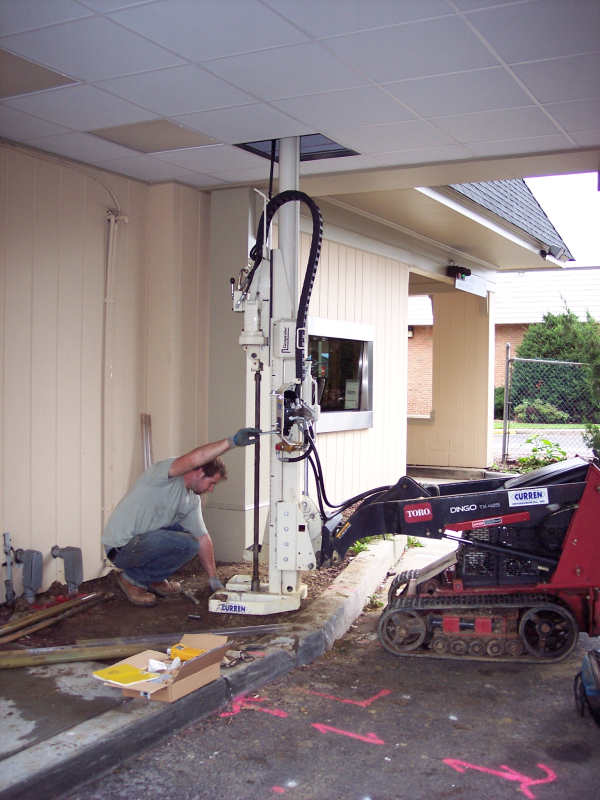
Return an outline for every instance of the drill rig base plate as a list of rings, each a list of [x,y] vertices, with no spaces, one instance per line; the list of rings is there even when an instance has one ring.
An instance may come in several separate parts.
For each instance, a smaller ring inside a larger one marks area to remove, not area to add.
[[[299,591],[287,594],[269,594],[268,589],[268,583],[261,583],[259,592],[251,592],[251,577],[246,575],[236,575],[227,583],[225,591],[219,591],[209,598],[209,611],[215,613],[231,613],[260,616],[298,610],[302,600],[306,598],[308,590],[306,585],[302,584]]]

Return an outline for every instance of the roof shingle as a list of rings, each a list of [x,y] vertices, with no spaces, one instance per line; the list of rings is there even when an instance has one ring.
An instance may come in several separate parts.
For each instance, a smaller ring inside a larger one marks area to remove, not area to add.
[[[451,185],[450,188],[538,239],[547,244],[566,248],[566,253],[570,261],[574,259],[567,246],[537,201],[524,180],[520,179],[510,179],[497,181]]]

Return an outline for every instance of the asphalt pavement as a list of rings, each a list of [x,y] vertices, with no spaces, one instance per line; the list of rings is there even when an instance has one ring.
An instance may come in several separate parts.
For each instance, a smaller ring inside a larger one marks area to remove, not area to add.
[[[233,800],[268,800],[284,794],[290,800],[512,800],[593,800],[600,797],[597,775],[600,764],[600,730],[590,718],[577,716],[571,686],[591,640],[582,634],[579,648],[564,662],[545,664],[437,660],[429,657],[394,657],[380,646],[375,629],[381,608],[364,613],[328,653],[259,689],[236,697],[225,709],[171,737],[69,796],[65,800]]]
[[[395,537],[378,543],[356,557],[336,579],[297,619],[289,634],[259,638],[262,655],[250,663],[243,663],[231,669],[222,669],[220,678],[171,704],[123,697],[120,689],[105,686],[91,674],[106,664],[89,662],[7,670],[0,672],[0,800],[51,800],[108,771],[181,729],[223,709],[231,699],[262,687],[290,671],[309,663],[332,647],[360,614],[369,597],[374,593],[403,553],[404,537]],[[238,624],[244,625],[244,617],[240,615]]]

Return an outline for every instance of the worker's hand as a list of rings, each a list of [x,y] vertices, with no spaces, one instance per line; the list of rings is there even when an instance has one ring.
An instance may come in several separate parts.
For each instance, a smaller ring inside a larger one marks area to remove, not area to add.
[[[213,593],[219,591],[223,591],[225,587],[223,585],[220,580],[218,576],[214,576],[209,578],[210,586]]]
[[[260,433],[260,429],[254,428],[244,428],[239,430],[236,434],[228,438],[228,440],[230,447],[245,446],[258,443]]]

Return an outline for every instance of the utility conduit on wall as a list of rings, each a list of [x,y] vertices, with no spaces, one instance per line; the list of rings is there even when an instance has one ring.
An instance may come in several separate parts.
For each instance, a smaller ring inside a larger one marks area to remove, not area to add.
[[[102,522],[105,527],[113,508],[112,485],[111,474],[113,469],[112,446],[112,394],[114,339],[116,270],[118,227],[120,222],[128,223],[128,217],[111,208],[106,214],[108,225],[108,239],[104,305],[103,368],[102,435]]]

